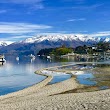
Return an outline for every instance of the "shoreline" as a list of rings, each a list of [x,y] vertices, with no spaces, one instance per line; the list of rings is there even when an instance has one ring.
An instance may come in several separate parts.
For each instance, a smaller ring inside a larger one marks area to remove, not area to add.
[[[74,77],[71,77],[70,79],[57,83],[50,85],[47,84],[53,79],[53,76],[48,75],[46,74],[42,74],[41,71],[45,69],[43,69],[35,72],[37,74],[45,76],[47,78],[37,84],[34,85],[25,89],[12,93],[2,96],[0,96],[0,110],[39,110],[78,110],[80,109],[85,110],[110,110],[110,89],[98,91],[91,92],[75,93],[69,93],[63,94],[61,93],[74,89],[83,87],[81,85],[77,83]]]
[[[34,91],[36,91],[43,87],[43,86],[46,86],[53,79],[53,76],[49,76],[49,75],[42,74],[39,71],[35,71],[35,74],[42,75],[42,76],[46,76],[46,78],[40,82],[31,86],[18,91],[14,92],[5,95],[2,95],[0,96],[0,100],[1,100],[1,98],[5,98],[6,97],[16,96],[16,95],[30,94],[31,92],[33,92],[33,89],[34,89]],[[36,72],[38,72],[36,73]],[[35,88],[35,89],[34,89]]]

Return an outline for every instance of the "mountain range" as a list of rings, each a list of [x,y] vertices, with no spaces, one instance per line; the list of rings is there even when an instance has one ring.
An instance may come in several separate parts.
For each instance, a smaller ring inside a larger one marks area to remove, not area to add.
[[[36,35],[35,37],[29,38],[26,39],[21,41],[15,42],[9,45],[8,46],[5,42],[1,42],[0,45],[0,53],[8,53],[12,54],[13,53],[20,54],[18,53],[23,54],[31,54],[29,53],[35,54],[40,50],[44,48],[52,48],[59,47],[63,45],[66,45],[68,47],[72,47],[74,48],[78,46],[85,45],[90,45],[95,44],[99,42],[110,42],[110,37],[93,37],[91,36],[77,35],[70,34],[66,35],[62,34],[60,35]]]

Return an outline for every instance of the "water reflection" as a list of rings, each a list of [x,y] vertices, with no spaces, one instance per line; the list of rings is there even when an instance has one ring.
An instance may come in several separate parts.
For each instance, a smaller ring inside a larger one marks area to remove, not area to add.
[[[97,82],[95,81],[89,80],[94,78],[94,75],[91,73],[86,73],[85,71],[85,73],[77,76],[77,81],[81,84],[92,86],[97,84]]]
[[[6,62],[3,66],[0,66],[0,95],[2,95],[12,92],[19,90],[20,90],[27,87],[39,82],[45,79],[45,77],[43,76],[39,76],[41,75],[34,74],[35,71],[42,68],[46,68],[51,66],[60,65],[63,63],[61,62],[52,62],[44,60],[38,59],[40,58],[32,59],[31,58],[24,56],[19,56],[19,60],[16,60],[16,57],[18,56],[11,56],[7,55],[9,56],[5,56]]]
[[[67,64],[71,64],[71,63],[75,65],[77,61],[78,62],[80,61],[73,59],[75,58],[63,58],[49,59],[48,60],[44,58],[40,58],[38,57],[35,59],[34,60],[25,56],[20,56],[18,62],[16,59],[17,56],[5,56],[6,62],[3,66],[0,66],[0,95],[2,95],[19,90],[20,90],[27,87],[39,82],[45,79],[45,77],[43,76],[38,75],[34,74],[35,71],[39,69],[44,68],[55,66],[59,66]],[[55,76],[51,83],[52,84],[66,79],[70,78],[70,75],[65,75],[67,76],[62,75],[60,76]],[[97,82],[93,81],[85,82],[85,80],[83,80],[82,81],[81,76],[78,76],[81,82],[79,83],[83,83],[87,84],[87,83],[91,85],[91,84],[95,84]],[[100,64],[110,64],[110,61],[106,61],[104,62],[100,62]],[[85,74],[86,77],[94,77],[91,75]],[[95,64],[91,66],[96,66],[96,65],[97,64],[93,63],[93,64]],[[91,61],[96,62],[98,63],[99,62],[93,60]],[[76,66],[78,67],[78,68],[82,66],[80,65]],[[92,67],[89,65],[90,66],[86,66],[87,68]],[[93,68],[89,68],[91,69]]]

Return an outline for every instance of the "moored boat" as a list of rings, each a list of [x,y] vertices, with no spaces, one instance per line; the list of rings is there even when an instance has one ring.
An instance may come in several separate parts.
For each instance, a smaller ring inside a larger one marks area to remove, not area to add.
[[[0,55],[0,62],[5,62],[6,60],[5,61],[5,56],[4,55]]]
[[[17,55],[16,60],[19,61],[19,57]]]

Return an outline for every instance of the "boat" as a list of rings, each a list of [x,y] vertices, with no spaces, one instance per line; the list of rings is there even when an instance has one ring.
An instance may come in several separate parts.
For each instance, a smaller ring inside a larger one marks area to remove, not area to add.
[[[31,64],[35,59],[36,57],[32,54],[28,56],[31,58]]]
[[[35,59],[36,58],[32,53],[30,56],[31,59]]]
[[[51,59],[51,56],[47,56],[47,59]]]
[[[6,60],[5,61],[5,56],[4,55],[0,55],[0,62],[5,62]]]
[[[17,55],[16,60],[19,61],[19,57]]]

